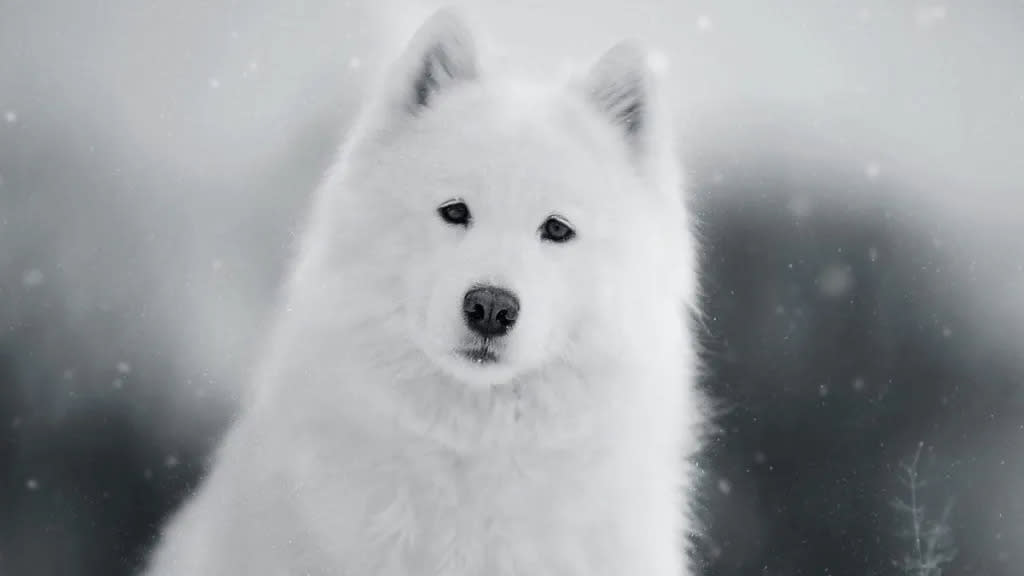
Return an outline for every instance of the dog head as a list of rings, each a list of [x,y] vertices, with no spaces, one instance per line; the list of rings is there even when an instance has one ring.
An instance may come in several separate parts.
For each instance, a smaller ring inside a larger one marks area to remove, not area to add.
[[[668,314],[685,291],[684,220],[666,119],[657,100],[657,75],[645,50],[629,42],[610,49],[585,75],[564,86],[540,86],[487,73],[480,64],[472,35],[453,12],[443,9],[422,26],[387,77],[382,95],[372,106],[347,152],[344,173],[347,195],[338,209],[358,216],[346,219],[346,236],[371,275],[381,274],[380,297],[392,300],[402,323],[389,328],[443,371],[470,385],[499,385],[555,362],[572,362],[579,354],[602,354],[608,344],[627,338],[644,339],[644,324],[657,314]]]

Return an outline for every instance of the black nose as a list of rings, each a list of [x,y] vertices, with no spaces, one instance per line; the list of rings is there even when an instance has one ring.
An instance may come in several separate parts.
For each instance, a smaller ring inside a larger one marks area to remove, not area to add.
[[[517,320],[519,309],[519,303],[517,297],[510,291],[492,286],[481,286],[469,290],[464,297],[463,310],[466,324],[471,330],[484,337],[490,337],[503,336],[511,330]]]

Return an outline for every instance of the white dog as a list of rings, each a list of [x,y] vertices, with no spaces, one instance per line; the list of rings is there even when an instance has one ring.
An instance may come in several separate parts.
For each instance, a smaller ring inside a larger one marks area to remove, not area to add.
[[[494,74],[479,63],[472,36],[454,13],[443,9],[420,29],[360,121],[316,197],[310,224],[259,378],[259,392],[226,438],[208,480],[168,528],[148,570],[152,575],[533,576],[679,576],[689,573],[686,558],[691,456],[697,445],[700,415],[688,315],[695,284],[694,257],[670,134],[672,123],[658,102],[658,79],[645,51],[628,42],[613,48],[584,76],[568,85],[539,86]]]

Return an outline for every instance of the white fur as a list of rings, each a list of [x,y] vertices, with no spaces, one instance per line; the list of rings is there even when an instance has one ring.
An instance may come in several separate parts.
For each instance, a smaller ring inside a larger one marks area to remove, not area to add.
[[[676,576],[689,573],[685,556],[690,469],[687,459],[697,447],[699,416],[692,345],[685,318],[694,287],[692,248],[665,116],[658,102],[658,80],[638,47],[626,43],[610,51],[587,76],[569,86],[543,87],[495,75],[479,64],[471,36],[451,12],[442,11],[420,30],[367,110],[317,195],[310,225],[259,379],[258,394],[228,435],[203,486],[169,526],[149,569],[149,575],[383,575]],[[497,364],[477,366],[452,353],[467,336],[460,300],[470,285],[496,283],[517,293],[522,311]],[[563,245],[542,241],[536,230],[552,212],[569,219],[578,237]],[[463,198],[474,215],[468,230],[445,224],[435,208],[451,198]],[[417,106],[414,88],[426,62],[437,57],[428,106]],[[644,123],[632,134],[618,116],[632,97],[643,106]]]

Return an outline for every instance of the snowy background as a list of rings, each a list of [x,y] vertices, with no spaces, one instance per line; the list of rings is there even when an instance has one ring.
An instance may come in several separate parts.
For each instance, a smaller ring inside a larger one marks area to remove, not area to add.
[[[666,52],[677,87],[679,128],[704,247],[706,389],[719,401],[718,429],[703,461],[702,511],[708,531],[697,539],[698,564],[707,575],[926,575],[903,564],[916,561],[913,517],[948,575],[1018,576],[1024,568],[1024,367],[1024,2],[871,0],[852,2],[477,0],[469,8],[501,48],[541,74],[555,74],[593,58],[623,35],[643,37]],[[240,396],[309,195],[369,85],[432,4],[410,0],[178,1],[4,0],[0,3],[0,575],[130,574],[138,566],[160,523],[196,483]]]

